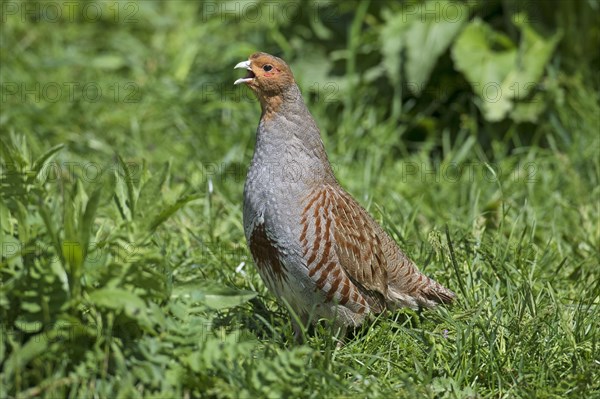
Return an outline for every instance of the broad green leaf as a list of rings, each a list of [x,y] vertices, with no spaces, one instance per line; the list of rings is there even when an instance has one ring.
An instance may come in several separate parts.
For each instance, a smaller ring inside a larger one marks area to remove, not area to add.
[[[89,302],[96,306],[121,312],[134,319],[146,326],[150,326],[153,324],[149,319],[147,315],[147,307],[144,301],[137,295],[127,290],[119,288],[103,288],[89,293]]]
[[[21,242],[15,237],[9,234],[5,234],[4,232],[0,231],[0,249],[2,252],[2,263],[0,263],[0,272],[4,262],[9,265],[20,268],[23,266],[23,261],[22,250],[23,246]]]
[[[400,85],[401,81],[401,67],[403,59],[403,50],[405,47],[405,33],[411,23],[403,13],[396,14],[386,13],[384,16],[387,20],[380,32],[381,50],[383,57],[383,64],[390,80],[395,85]]]
[[[150,225],[150,230],[153,231],[170,217],[177,211],[188,203],[202,197],[199,195],[190,195],[181,198],[174,203],[163,210],[155,217]]]
[[[478,19],[474,19],[463,31],[456,41],[452,49],[452,55],[456,68],[464,74],[479,98],[482,111],[487,120],[493,122],[503,120],[514,107],[514,101],[526,97],[537,84],[550,57],[560,37],[560,32],[548,39],[543,38],[524,22],[520,22],[516,25],[521,28],[522,34],[521,42],[518,50],[507,36],[495,31],[489,25]]]
[[[17,373],[21,373],[21,371],[30,361],[39,356],[48,349],[48,341],[46,333],[41,333],[30,338],[26,344],[21,347],[15,349],[7,359],[3,367],[3,373],[5,373],[5,378],[10,379],[13,374]]]
[[[174,287],[172,295],[172,298],[187,298],[195,301],[200,302],[206,306],[216,310],[234,307],[246,302],[255,297],[257,293],[253,291],[243,290],[214,284],[204,283],[191,283]]]
[[[130,164],[126,163],[120,155],[118,158],[119,164],[123,171],[122,179],[123,179],[127,189],[126,204],[129,209],[132,216],[135,215],[135,210],[138,196],[134,186],[134,174],[136,171],[132,168]]]
[[[161,189],[168,177],[170,172],[170,163],[165,163],[159,173],[154,174],[145,182],[140,190],[136,207],[138,214],[137,216],[143,216],[142,220],[149,223],[152,219],[160,210],[160,204],[158,200],[162,197]]]
[[[32,171],[35,172],[35,177],[37,178],[40,172],[50,159],[59,151],[64,147],[64,144],[60,144],[53,147],[45,153],[35,161],[32,167]]]
[[[465,28],[454,44],[452,51],[452,55],[456,68],[464,74],[475,92],[483,102],[482,106],[485,118],[491,121],[497,121],[503,119],[512,106],[510,97],[502,93],[501,86],[512,67],[515,63],[517,50],[507,36],[496,32],[481,20],[476,19]],[[502,50],[493,50],[493,48],[502,48]]]
[[[79,227],[80,231],[81,242],[84,250],[84,255],[87,254],[87,250],[89,246],[89,238],[93,225],[94,219],[98,206],[100,198],[102,187],[98,187],[92,194],[89,198],[86,205],[85,210],[82,216]]]
[[[16,328],[20,330],[29,334],[33,333],[37,333],[41,331],[44,325],[38,320],[33,320],[29,318],[30,314],[22,314],[16,319],[14,324]],[[38,307],[34,313],[38,313],[42,308]]]
[[[127,188],[124,177],[115,170],[114,177],[115,175],[115,183],[114,196],[115,202],[123,220],[132,221],[132,211],[128,205],[127,194]]]
[[[4,140],[0,140],[0,155],[4,158],[2,164],[4,168],[11,170],[20,170],[29,165],[29,162],[25,154],[29,153],[26,141],[19,137],[12,134],[6,142]]]
[[[434,12],[423,13],[420,17],[414,19],[404,34],[403,40],[406,44],[407,57],[405,66],[407,85],[413,94],[418,96],[422,91],[427,83],[439,57],[445,52],[467,21],[468,11],[466,7],[460,4],[443,1],[435,1]],[[428,7],[425,3],[420,7]]]
[[[103,54],[105,55],[100,55],[96,57],[91,60],[91,65],[93,68],[110,70],[114,70],[120,68],[125,65],[125,59],[121,55],[113,54]]]
[[[38,204],[39,206],[39,211],[45,226],[48,234],[54,247],[56,253],[60,258],[62,263],[64,263],[61,241],[59,236],[56,230],[55,231],[55,226],[51,216],[51,213],[44,201],[40,200]]]
[[[533,98],[521,102],[517,102],[511,111],[510,116],[512,120],[519,123],[526,122],[535,123],[540,115],[544,110],[546,108],[546,104],[543,97],[541,93],[537,93]]]
[[[64,259],[68,262],[71,267],[71,273],[74,273],[78,267],[80,267],[83,262],[84,256],[84,248],[81,241],[76,241],[66,240],[62,242],[62,246],[61,248]],[[75,277],[72,274],[71,278]]]
[[[75,181],[75,184],[72,186],[67,198],[63,203],[63,212],[64,234],[64,241],[76,241],[78,238],[78,234],[77,227],[79,219],[78,209],[78,205],[80,202],[80,198],[78,197],[79,185],[79,181]]]
[[[124,289],[116,288],[107,288],[94,291],[89,295],[89,300],[95,305],[111,309],[120,310],[127,309],[131,311],[136,312],[145,307],[143,300],[133,293]]]
[[[515,24],[521,31],[521,41],[520,46],[514,66],[509,73],[503,85],[503,91],[508,91],[512,93],[514,99],[519,100],[528,96],[533,88],[537,85],[551,56],[562,36],[562,32],[558,32],[546,39],[539,34],[529,25],[525,22],[527,18],[517,15],[513,17]]]
[[[400,13],[386,15],[386,24],[382,27],[380,36],[383,58],[383,64],[392,83],[401,84],[401,67],[404,66],[406,80],[405,84],[412,93],[418,96],[422,91],[427,83],[439,57],[446,51],[456,36],[465,25],[469,12],[464,5],[447,1],[436,1],[433,6],[424,3],[403,7]]]

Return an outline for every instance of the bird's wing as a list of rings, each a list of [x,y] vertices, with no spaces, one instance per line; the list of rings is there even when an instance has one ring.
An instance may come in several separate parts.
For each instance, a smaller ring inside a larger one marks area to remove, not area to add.
[[[372,309],[377,312],[383,310],[387,293],[387,260],[383,252],[378,231],[374,228],[375,222],[365,210],[347,193],[340,187],[336,185],[326,185],[314,190],[307,196],[302,220],[305,227],[304,232],[309,230],[313,233],[314,241],[309,243],[304,233],[301,239],[303,246],[311,248],[307,251],[309,272],[318,277],[323,274],[314,271],[323,268],[332,267],[331,273],[341,273],[343,278],[349,280],[355,291],[367,301]],[[313,225],[307,220],[314,220]]]
[[[304,227],[301,238],[308,260],[309,276],[316,278],[317,286],[325,284],[326,272],[335,276],[341,276],[337,280],[351,285],[353,298],[362,297],[374,312],[382,311],[386,305],[416,308],[423,307],[431,307],[438,303],[449,303],[454,299],[455,294],[420,272],[413,262],[402,252],[396,243],[377,223],[360,204],[337,184],[322,186],[314,190],[307,196],[302,221]],[[309,242],[306,235],[309,231],[313,241]]]
[[[334,233],[339,261],[350,276],[357,281],[369,291],[381,293],[386,303],[393,306],[407,306],[413,308],[434,306],[439,303],[450,303],[454,299],[455,294],[419,271],[415,264],[401,251],[397,244],[369,214],[347,193],[341,187],[333,192],[336,199],[333,203],[332,211],[336,224]]]

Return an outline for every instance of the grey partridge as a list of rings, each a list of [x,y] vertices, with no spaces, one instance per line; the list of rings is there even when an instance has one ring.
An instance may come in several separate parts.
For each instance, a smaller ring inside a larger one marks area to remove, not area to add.
[[[259,51],[234,67],[248,70],[247,76],[235,81],[235,85],[244,83],[254,92],[261,104],[262,112],[257,131],[255,150],[244,188],[243,220],[246,239],[260,275],[268,288],[295,311],[304,325],[320,318],[330,320],[339,328],[361,325],[368,315],[399,307],[432,307],[440,303],[450,303],[455,297],[454,293],[420,272],[415,265],[359,203],[340,186],[333,173],[317,126],[306,106],[289,67],[282,59]],[[293,322],[295,334],[299,338],[300,326]]]

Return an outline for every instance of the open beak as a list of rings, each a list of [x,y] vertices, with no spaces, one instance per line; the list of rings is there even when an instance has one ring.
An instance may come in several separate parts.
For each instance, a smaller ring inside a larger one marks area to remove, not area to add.
[[[241,83],[248,83],[252,81],[255,77],[255,75],[252,70],[250,65],[250,61],[248,60],[249,61],[244,61],[239,63],[233,68],[236,69],[242,68],[248,70],[248,74],[243,78],[237,79],[234,83],[234,85],[237,85]]]

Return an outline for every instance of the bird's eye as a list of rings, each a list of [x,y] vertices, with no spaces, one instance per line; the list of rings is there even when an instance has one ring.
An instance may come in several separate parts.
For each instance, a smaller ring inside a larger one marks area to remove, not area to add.
[[[267,72],[271,71],[273,67],[272,66],[267,64],[268,65],[264,65],[263,68],[263,70]]]

